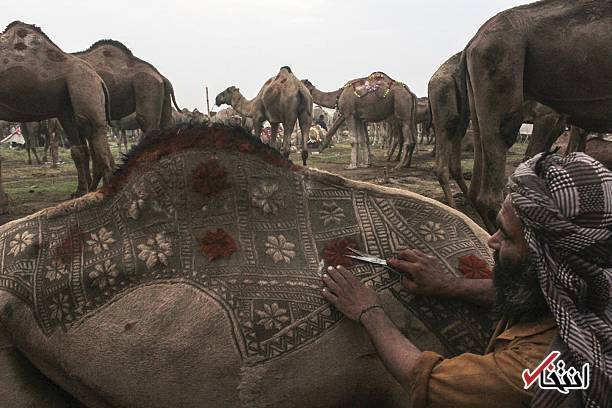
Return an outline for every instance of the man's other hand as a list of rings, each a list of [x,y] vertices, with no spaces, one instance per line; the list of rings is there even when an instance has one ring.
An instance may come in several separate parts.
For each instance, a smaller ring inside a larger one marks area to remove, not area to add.
[[[350,319],[356,321],[360,318],[361,312],[369,306],[379,305],[378,296],[374,290],[364,285],[350,272],[342,266],[332,267],[330,266],[322,279],[326,287],[323,290],[322,294],[324,298]]]

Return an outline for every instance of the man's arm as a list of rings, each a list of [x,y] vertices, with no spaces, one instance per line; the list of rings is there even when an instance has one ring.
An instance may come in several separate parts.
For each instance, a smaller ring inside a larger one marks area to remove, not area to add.
[[[379,303],[378,296],[374,290],[365,286],[347,270],[340,265],[336,268],[328,267],[328,273],[322,277],[326,286],[323,290],[323,296],[340,311],[352,320],[361,322],[371,339],[383,363],[387,369],[405,389],[409,390],[410,374],[418,357],[422,354],[398,329],[385,313]]]
[[[388,265],[405,274],[401,284],[411,293],[421,295],[451,298],[490,307],[493,303],[495,298],[495,290],[491,279],[468,279],[451,276],[443,272],[443,268],[435,258],[418,250],[407,249],[400,252],[396,258],[387,259]]]

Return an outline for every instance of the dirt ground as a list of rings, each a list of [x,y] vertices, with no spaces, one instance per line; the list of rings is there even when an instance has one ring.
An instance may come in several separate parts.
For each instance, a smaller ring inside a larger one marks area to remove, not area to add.
[[[28,165],[25,150],[2,147],[0,153],[2,160],[2,180],[10,201],[9,214],[0,215],[0,224],[26,216],[44,208],[55,205],[70,198],[71,193],[76,189],[76,171],[68,149],[60,149],[60,158],[62,162],[56,169],[51,168],[49,163]],[[364,169],[347,170],[350,154],[350,145],[340,143],[322,153],[311,152],[308,162],[309,166],[335,173],[351,179],[408,190],[444,202],[443,194],[433,171],[432,145],[418,145],[411,168],[394,170],[396,162],[388,162],[384,159],[385,149],[373,148],[374,159],[372,167]],[[452,182],[452,187],[459,209],[480,224],[480,220],[471,206],[462,197],[457,186]],[[509,175],[519,163],[526,146],[517,143],[510,151],[506,171]],[[464,172],[471,172],[472,162],[470,155],[465,154],[462,160]],[[116,144],[110,143],[117,163],[121,156]],[[301,163],[298,152],[290,157],[296,163]]]

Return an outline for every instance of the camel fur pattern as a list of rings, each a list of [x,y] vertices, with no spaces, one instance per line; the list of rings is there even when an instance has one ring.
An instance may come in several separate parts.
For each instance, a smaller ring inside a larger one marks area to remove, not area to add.
[[[446,201],[450,206],[455,207],[455,201],[450,188],[450,176],[455,180],[464,196],[472,198],[470,191],[463,177],[461,162],[462,141],[466,134],[470,121],[470,107],[468,103],[468,97],[462,85],[465,74],[460,70],[460,62],[462,53],[457,53],[444,62],[431,78],[428,85],[429,103],[431,107],[433,126],[436,137],[435,155],[435,173],[444,192]],[[540,152],[548,150],[564,129],[566,121],[565,117],[550,108],[532,100],[524,100],[521,106],[521,115],[520,122],[533,123],[533,130],[525,155],[530,157]],[[474,141],[475,157],[484,149]],[[474,172],[479,172],[475,162]],[[472,138],[474,131],[472,127],[470,134]],[[514,136],[518,133],[518,128]]]
[[[107,139],[108,110],[109,98],[107,89],[102,79],[89,63],[64,52],[49,39],[39,28],[16,20],[8,26],[0,36],[0,119],[16,122],[30,122],[58,117],[72,146],[71,152],[77,169],[78,183],[76,194],[80,195],[95,188],[102,177],[106,183],[110,178],[114,163]],[[89,148],[93,159],[93,179],[89,169]]]
[[[404,143],[404,153],[398,167],[410,165],[416,141],[416,95],[404,84],[394,80],[382,72],[375,72],[366,77],[350,81],[340,89],[332,92],[324,92],[319,90],[308,80],[303,81],[308,88],[313,97],[314,102],[322,106],[337,109],[341,115],[330,128],[326,135],[326,139],[322,148],[329,145],[331,138],[338,128],[345,120],[348,124],[352,147],[351,154],[351,161],[348,168],[369,167],[371,155],[367,132],[366,122],[380,122],[392,117],[400,121]]]
[[[112,120],[119,120],[131,114],[135,114],[135,118],[141,130],[145,132],[154,129],[162,129],[172,124],[172,102],[178,111],[172,85],[153,65],[136,57],[128,47],[116,40],[105,39],[97,41],[86,50],[72,54],[91,64],[104,81],[110,94],[110,115]]]
[[[299,123],[301,134],[301,154],[303,165],[306,165],[308,155],[307,142],[313,118],[312,114],[313,108],[312,98],[308,90],[292,72],[290,68],[286,66],[281,68],[277,76],[267,80],[255,98],[249,101],[240,92],[234,85],[229,87],[217,96],[215,102],[217,106],[227,104],[233,107],[240,115],[252,118],[254,133],[258,138],[261,134],[262,125],[266,120],[270,123],[271,131],[271,143],[273,147],[278,148],[276,141],[279,125],[282,124],[283,130],[283,142],[279,150],[288,157],[290,149],[291,135],[296,123]]]
[[[475,168],[470,188],[470,195],[489,230],[494,229],[494,220],[502,199],[502,190],[505,183],[504,165],[508,148],[512,145],[522,121],[521,109],[524,99],[533,99],[566,116],[569,123],[588,130],[605,132],[612,130],[612,80],[612,68],[608,62],[612,47],[612,33],[609,29],[612,18],[612,2],[585,0],[569,2],[561,0],[545,0],[513,8],[497,14],[482,26],[466,47],[460,61],[462,88],[467,89],[474,127],[475,151]]]
[[[338,176],[294,165],[240,128],[185,126],[147,134],[104,189],[0,226],[0,338],[5,337],[4,352],[28,362],[88,407],[303,407],[408,407],[410,398],[384,369],[363,329],[345,318],[321,297],[321,276],[327,265],[343,264],[357,277],[380,293],[382,305],[401,330],[419,347],[449,355],[483,351],[491,331],[491,319],[479,308],[451,300],[411,295],[404,290],[395,271],[345,258],[348,245],[384,258],[409,245],[437,257],[447,274],[490,278],[488,235],[466,216],[431,199],[410,192],[346,180]],[[19,385],[11,389],[11,397],[17,399],[39,384],[8,366],[2,366],[1,390],[7,380]]]

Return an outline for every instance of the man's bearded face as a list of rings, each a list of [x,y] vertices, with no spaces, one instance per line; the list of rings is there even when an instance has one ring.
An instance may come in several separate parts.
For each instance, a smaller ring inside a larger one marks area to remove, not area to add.
[[[496,290],[496,297],[494,311],[501,317],[506,317],[512,319],[533,320],[547,313],[549,310],[542,292],[540,288],[535,268],[529,257],[525,256],[516,260],[500,259],[499,251],[494,251],[493,283]]]

